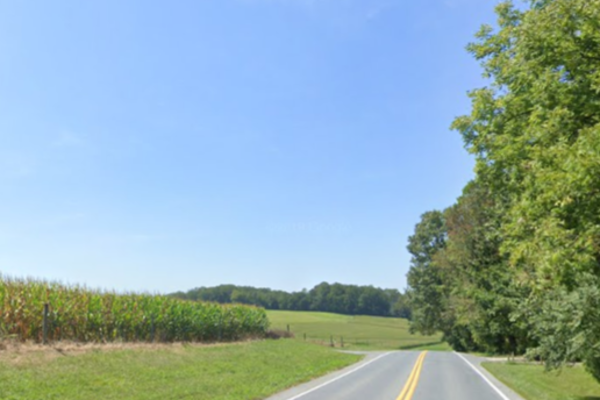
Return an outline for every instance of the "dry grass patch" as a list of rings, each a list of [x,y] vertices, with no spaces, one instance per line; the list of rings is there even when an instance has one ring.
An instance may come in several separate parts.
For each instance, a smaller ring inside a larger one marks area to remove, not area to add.
[[[44,345],[30,341],[26,342],[22,342],[15,340],[4,340],[0,342],[0,363],[4,363],[16,366],[33,365],[46,363],[61,357],[74,357],[91,353],[133,350],[140,352],[155,352],[160,350],[164,350],[169,352],[182,354],[189,348],[203,348],[223,346],[232,346],[249,342],[250,340],[226,343],[219,342],[215,343],[191,343],[187,342],[167,343],[120,342],[102,343],[83,343],[68,341],[57,342]]]

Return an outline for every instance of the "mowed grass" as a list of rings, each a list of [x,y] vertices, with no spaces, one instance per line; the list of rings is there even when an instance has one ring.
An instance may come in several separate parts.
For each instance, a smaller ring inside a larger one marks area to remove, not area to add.
[[[331,336],[333,336],[335,346],[340,347],[343,336],[344,348],[369,350],[384,349],[414,349],[449,350],[449,346],[441,341],[441,334],[430,336],[426,336],[410,333],[408,321],[400,318],[363,316],[352,316],[329,313],[315,312],[281,311],[269,310],[267,315],[271,323],[271,329],[277,329],[286,330],[289,325],[297,340],[304,340],[304,334],[308,341],[318,342],[324,344],[329,344]]]
[[[289,387],[351,364],[359,360],[360,356],[340,353],[331,349],[292,340],[264,341],[222,345],[210,347],[179,346],[122,350],[96,351],[78,355],[64,355],[56,354],[50,357],[48,351],[27,354],[20,357],[0,353],[0,400],[35,400],[59,399],[63,400],[116,399],[146,400],[151,399],[246,400],[261,399]]]
[[[531,400],[600,400],[600,384],[593,379],[581,366],[566,368],[561,371],[546,372],[543,366],[538,365],[507,363],[483,363],[484,367],[501,381],[521,395],[524,399]]]

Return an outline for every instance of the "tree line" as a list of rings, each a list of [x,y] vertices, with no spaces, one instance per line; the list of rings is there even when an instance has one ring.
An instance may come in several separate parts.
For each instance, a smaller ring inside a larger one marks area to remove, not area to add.
[[[444,210],[424,212],[407,246],[412,256],[407,292],[412,310],[412,330],[426,333],[440,330],[456,350],[522,354],[544,361],[549,369],[580,360],[596,379],[600,381],[600,0],[535,0],[525,9],[518,9],[510,1],[497,5],[498,27],[483,26],[467,49],[481,64],[489,85],[470,92],[472,107],[470,114],[456,118],[451,127],[462,135],[466,148],[476,159],[475,176],[454,204]]]
[[[355,315],[390,316],[405,318],[410,318],[410,312],[405,295],[394,289],[384,289],[368,286],[345,285],[338,283],[331,284],[323,282],[311,289],[297,292],[291,292],[246,286],[224,285],[213,287],[200,287],[184,292],[173,293],[172,296],[184,299],[198,301],[209,301],[221,303],[237,303],[255,305],[274,310],[316,311]]]

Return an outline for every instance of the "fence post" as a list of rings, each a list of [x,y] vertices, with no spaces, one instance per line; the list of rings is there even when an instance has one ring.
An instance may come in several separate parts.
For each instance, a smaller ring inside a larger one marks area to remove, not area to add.
[[[49,308],[49,304],[45,302],[43,312],[43,343],[44,345],[48,343],[48,322]]]
[[[330,335],[330,346],[333,347],[334,347],[334,344],[333,337],[334,336]]]
[[[344,348],[344,343],[343,336],[341,336],[341,348]]]
[[[288,334],[290,331],[290,326],[291,325],[287,324],[287,330]]]

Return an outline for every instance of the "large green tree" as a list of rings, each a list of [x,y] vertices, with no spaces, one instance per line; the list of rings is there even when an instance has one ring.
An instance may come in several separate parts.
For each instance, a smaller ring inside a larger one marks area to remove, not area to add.
[[[600,303],[600,92],[600,0],[537,0],[522,12],[509,1],[497,6],[498,29],[484,26],[468,49],[480,61],[491,84],[471,92],[472,110],[470,115],[458,118],[453,125],[462,135],[468,148],[477,158],[476,177],[493,196],[506,204],[505,212],[498,216],[502,255],[507,255],[514,281],[530,286],[531,294],[518,314],[530,323],[532,336],[541,343],[534,353],[544,359],[550,367],[575,359],[583,359],[589,370],[600,380],[599,320],[595,305]]]
[[[514,270],[508,267],[507,257],[501,253],[500,217],[505,207],[503,203],[491,196],[489,190],[474,180],[466,186],[456,204],[445,211],[445,218],[448,235],[446,247],[437,258],[437,264],[444,270],[445,284],[448,288],[448,300],[444,316],[445,320],[446,338],[457,350],[481,350],[494,353],[522,353],[530,342],[527,336],[528,324],[515,318],[515,312],[529,293],[528,287],[519,283]]]
[[[473,105],[471,115],[458,118],[453,125],[463,134],[468,149],[477,156],[477,175],[499,196],[509,196],[511,203],[504,225],[505,247],[514,264],[524,266],[539,282],[560,283],[573,287],[580,271],[598,272],[600,204],[600,19],[600,0],[556,0],[532,2],[531,10],[523,12],[504,2],[497,8],[500,29],[496,32],[486,25],[478,34],[479,41],[469,46],[470,51],[481,61],[486,74],[493,81],[489,86],[472,92]]]
[[[410,269],[407,275],[408,291],[412,313],[411,330],[429,335],[442,329],[442,315],[445,308],[445,287],[442,271],[434,261],[436,254],[444,248],[446,243],[446,228],[443,213],[439,211],[430,211],[423,214],[420,221],[416,226],[414,234],[409,239],[408,250],[412,256]]]

